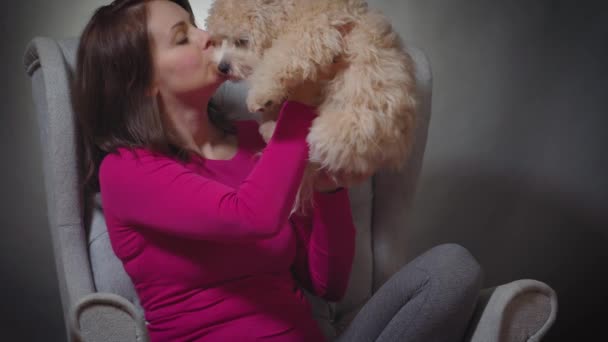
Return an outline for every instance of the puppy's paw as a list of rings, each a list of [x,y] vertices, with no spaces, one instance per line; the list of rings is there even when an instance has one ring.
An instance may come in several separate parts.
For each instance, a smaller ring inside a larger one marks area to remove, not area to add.
[[[270,140],[274,132],[276,125],[276,121],[269,121],[262,123],[259,127],[259,131],[260,135],[261,135],[267,144]]]
[[[256,112],[263,112],[273,110],[277,108],[287,98],[287,94],[286,90],[276,84],[274,85],[271,83],[266,85],[262,84],[255,84],[251,89],[248,94],[246,102],[249,111],[253,113]]]

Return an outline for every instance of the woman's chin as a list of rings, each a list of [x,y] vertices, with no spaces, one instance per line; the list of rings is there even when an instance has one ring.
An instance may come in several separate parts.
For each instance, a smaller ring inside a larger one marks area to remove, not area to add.
[[[211,87],[215,88],[213,89],[215,90],[221,86],[221,85],[228,79],[222,75],[218,75],[220,74],[216,75],[212,83]]]
[[[205,85],[204,89],[205,88],[204,92],[207,93],[214,94],[226,80],[227,79],[219,75],[215,75],[211,77],[210,76],[209,82]]]

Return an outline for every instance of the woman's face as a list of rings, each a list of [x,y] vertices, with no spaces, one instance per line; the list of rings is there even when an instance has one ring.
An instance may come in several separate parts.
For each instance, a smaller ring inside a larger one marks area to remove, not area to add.
[[[220,75],[212,58],[212,46],[209,34],[205,31],[198,28],[192,23],[189,13],[177,4],[166,0],[154,0],[147,3],[148,11],[148,31],[150,35],[155,79],[152,91],[157,94],[179,97],[183,95],[189,95],[194,94],[198,97],[210,97],[225,79]]]

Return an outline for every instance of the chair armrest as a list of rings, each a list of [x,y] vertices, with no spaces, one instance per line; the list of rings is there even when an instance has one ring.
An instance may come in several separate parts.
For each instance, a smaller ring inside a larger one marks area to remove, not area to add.
[[[109,293],[92,293],[79,300],[70,312],[69,321],[69,328],[72,342],[93,342],[118,341],[149,342],[149,339],[144,318],[139,314],[132,303],[120,296]]]
[[[546,284],[538,281],[525,279],[516,281],[492,288],[482,290],[472,319],[469,325],[466,341],[475,342],[535,342],[540,340],[554,323],[557,311],[557,297],[553,289]]]

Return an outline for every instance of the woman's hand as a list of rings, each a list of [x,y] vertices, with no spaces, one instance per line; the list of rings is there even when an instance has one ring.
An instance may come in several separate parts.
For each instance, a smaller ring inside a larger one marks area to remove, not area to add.
[[[342,187],[348,188],[361,183],[373,176],[373,173],[363,174],[349,173],[343,172],[339,172],[335,174],[331,174],[323,170],[318,172],[314,182],[314,187],[315,191],[324,192],[330,192],[339,188]]]

